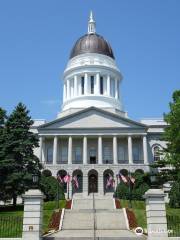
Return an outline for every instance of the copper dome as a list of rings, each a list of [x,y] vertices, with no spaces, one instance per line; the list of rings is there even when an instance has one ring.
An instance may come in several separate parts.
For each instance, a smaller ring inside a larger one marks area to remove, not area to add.
[[[90,53],[96,53],[105,55],[115,59],[112,49],[109,43],[101,36],[95,33],[91,34],[87,34],[79,38],[76,42],[72,50],[70,55],[70,59],[81,54]]]

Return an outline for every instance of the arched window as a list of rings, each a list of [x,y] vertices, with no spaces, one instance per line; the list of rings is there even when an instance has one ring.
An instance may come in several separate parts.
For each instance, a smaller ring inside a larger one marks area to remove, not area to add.
[[[154,161],[159,161],[160,159],[160,147],[159,146],[155,146],[154,149],[153,154],[154,152]]]

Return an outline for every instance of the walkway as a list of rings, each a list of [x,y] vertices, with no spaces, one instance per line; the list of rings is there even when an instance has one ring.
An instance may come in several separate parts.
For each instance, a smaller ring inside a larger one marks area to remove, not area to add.
[[[132,240],[141,239],[146,239],[143,237],[136,237],[138,236],[128,229],[127,223],[122,209],[115,209],[114,199],[110,198],[101,199],[97,197],[93,199],[92,197],[87,199],[73,199],[73,206],[72,210],[65,210],[65,213],[62,226],[62,230],[56,233],[51,236],[52,238],[48,237],[48,239],[63,240],[75,240],[79,239],[81,240],[85,239],[88,240],[92,239],[107,240],[111,240],[134,239]]]

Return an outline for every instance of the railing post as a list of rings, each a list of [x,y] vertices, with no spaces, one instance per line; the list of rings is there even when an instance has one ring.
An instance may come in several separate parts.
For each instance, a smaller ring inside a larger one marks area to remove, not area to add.
[[[164,192],[160,189],[150,189],[145,193],[144,197],[146,200],[146,210],[147,222],[148,240],[164,240],[168,239],[167,222],[166,215],[165,200],[165,196]]]
[[[24,203],[24,208],[23,225],[23,229],[22,240],[39,240],[41,239],[42,231],[42,227],[43,207],[43,200],[44,196],[42,192],[40,190],[36,189],[31,189],[33,190],[29,190],[23,195]]]

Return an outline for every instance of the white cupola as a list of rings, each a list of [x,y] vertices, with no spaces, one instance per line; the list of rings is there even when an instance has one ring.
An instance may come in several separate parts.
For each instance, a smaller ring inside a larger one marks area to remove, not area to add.
[[[109,109],[115,109],[123,112],[123,108],[122,104],[120,91],[120,87],[122,76],[116,64],[114,55],[111,47],[109,43],[101,36],[97,34],[95,28],[96,24],[94,20],[92,12],[91,11],[88,26],[88,33],[78,39],[72,49],[68,63],[64,73],[63,82],[64,80],[63,89],[63,97],[62,112],[69,110],[84,109],[93,106],[98,108]]]

